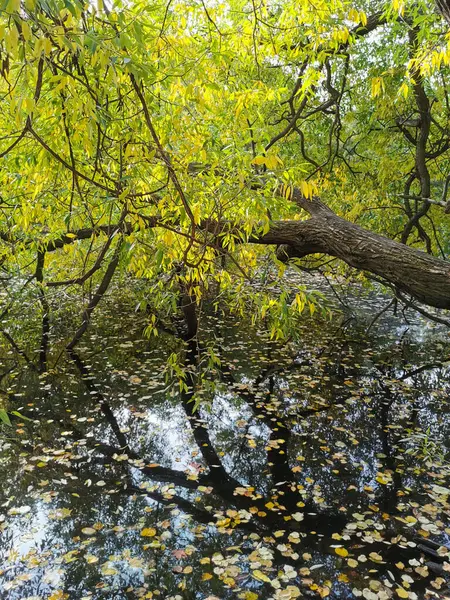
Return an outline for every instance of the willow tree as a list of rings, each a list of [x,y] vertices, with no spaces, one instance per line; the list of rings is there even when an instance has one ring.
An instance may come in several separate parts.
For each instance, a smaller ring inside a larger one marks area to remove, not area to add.
[[[197,299],[216,282],[230,303],[238,302],[247,282],[269,257],[279,270],[287,260],[303,261],[310,255],[328,255],[390,286],[398,297],[450,309],[449,227],[447,194],[450,181],[450,107],[449,90],[450,40],[447,23],[430,2],[310,0],[269,2],[182,0],[83,3],[78,0],[6,0],[0,12],[0,118],[1,144],[0,257],[3,280],[33,284],[44,315],[49,315],[49,289],[90,285],[93,292],[86,304],[79,330],[68,346],[74,346],[89,324],[90,316],[116,275],[127,272],[146,281],[161,297],[180,286]],[[272,301],[260,301],[257,307],[263,315]],[[294,302],[301,310],[305,298],[299,294]]]

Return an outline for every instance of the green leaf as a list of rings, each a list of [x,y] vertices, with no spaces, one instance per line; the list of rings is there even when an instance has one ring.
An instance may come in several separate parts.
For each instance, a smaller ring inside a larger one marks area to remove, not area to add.
[[[12,426],[10,419],[6,410],[4,409],[0,409],[0,421],[4,423],[9,426]]]
[[[18,411],[14,410],[10,411],[11,414],[16,416],[23,420],[27,421],[32,422],[33,420],[27,417],[26,417]]]

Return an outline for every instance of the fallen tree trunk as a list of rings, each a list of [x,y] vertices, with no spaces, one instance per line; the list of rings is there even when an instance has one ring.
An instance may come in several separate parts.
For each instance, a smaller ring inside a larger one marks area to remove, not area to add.
[[[340,217],[316,198],[309,200],[302,197],[299,191],[295,189],[294,196],[298,204],[310,214],[310,219],[303,221],[279,221],[272,224],[268,233],[259,237],[250,238],[253,243],[281,245],[278,255],[287,259],[296,257],[301,258],[314,253],[322,253],[341,259],[354,268],[372,273],[392,284],[399,290],[412,296],[421,302],[433,307],[450,309],[450,262],[435,257],[363,228]]]

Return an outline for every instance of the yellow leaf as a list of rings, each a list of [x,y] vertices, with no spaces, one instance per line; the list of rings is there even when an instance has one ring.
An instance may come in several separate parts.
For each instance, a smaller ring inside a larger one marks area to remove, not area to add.
[[[269,169],[273,169],[282,164],[281,159],[275,155],[270,155],[265,156],[257,156],[252,160],[252,164],[257,165],[265,165]]]
[[[380,77],[376,77],[372,79],[372,97],[374,98],[384,93],[384,82],[382,78]]]
[[[257,165],[265,165],[266,163],[266,157],[262,156],[257,156],[252,160],[252,164]]]
[[[401,15],[403,15],[404,11],[404,4],[403,0],[393,0],[392,5],[393,3],[393,9],[399,13]]]
[[[430,532],[427,531],[422,529],[419,529],[418,533],[423,537],[427,537],[426,538],[430,536]]]
[[[335,553],[340,556],[343,557],[347,557],[349,553],[348,553],[347,549],[343,548],[335,548]]]
[[[268,155],[266,158],[266,163],[265,163],[268,169],[273,169],[282,164],[282,162],[279,158],[278,156],[272,155]]]
[[[98,562],[99,558],[93,555],[87,554],[85,557],[85,559],[88,564],[92,564]]]
[[[417,519],[415,517],[411,516],[407,516],[405,519],[406,522],[413,524],[417,523]]]
[[[375,552],[371,552],[369,555],[369,557],[372,561],[377,563],[381,563],[383,560],[381,555]]]
[[[305,181],[301,181],[300,183],[300,187],[302,195],[306,198],[309,198],[310,196],[310,189],[308,183]]]
[[[401,587],[398,587],[396,591],[398,596],[401,598],[409,598],[409,595],[407,591]]]
[[[32,31],[29,25],[26,21],[22,21],[21,23],[22,29],[22,33],[25,40],[28,41],[31,39],[32,35]]]
[[[351,8],[349,12],[349,17],[352,21],[357,22],[359,21],[359,15],[358,10],[357,12],[355,8]]]
[[[101,569],[102,574],[106,576],[113,576],[118,574],[118,571],[114,567],[106,566]]]
[[[289,184],[284,184],[283,186],[282,195],[288,200],[291,198],[293,190],[292,186],[288,185]]]
[[[210,573],[204,573],[202,576],[202,581],[206,581],[212,579],[213,575]]]
[[[144,528],[141,532],[141,536],[144,537],[153,537],[157,534],[156,529],[152,528]]]
[[[399,92],[405,99],[408,97],[409,93],[409,87],[407,83],[405,81],[401,86],[399,90]]]
[[[245,592],[242,596],[238,596],[244,600],[258,600],[259,596],[256,593],[248,591],[249,592]]]
[[[64,593],[60,590],[58,590],[54,592],[48,597],[48,600],[65,600],[68,596],[69,595]]]
[[[390,474],[388,473],[383,473],[379,472],[377,475],[376,480],[379,484],[386,485],[392,481],[392,478]]]
[[[259,570],[254,570],[252,573],[253,577],[258,580],[261,581],[265,582],[270,583],[270,581],[269,577]]]
[[[50,39],[46,37],[42,39],[42,47],[46,56],[47,56],[50,54],[52,47],[52,43]]]

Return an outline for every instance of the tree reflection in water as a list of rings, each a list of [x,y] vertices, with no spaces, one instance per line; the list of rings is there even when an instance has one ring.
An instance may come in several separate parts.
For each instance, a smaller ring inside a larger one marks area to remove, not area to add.
[[[2,429],[1,463],[3,502],[1,542],[3,596],[9,598],[192,598],[352,598],[428,597],[429,592],[446,597],[446,551],[440,547],[447,542],[447,490],[449,470],[440,443],[448,433],[448,347],[437,338],[421,344],[388,336],[366,339],[355,331],[337,334],[321,321],[305,323],[302,342],[283,346],[271,341],[257,328],[241,326],[209,316],[198,336],[162,336],[155,342],[140,338],[140,322],[130,323],[127,340],[113,332],[125,330],[124,323],[99,326],[67,360],[57,346],[44,359],[40,343],[36,367],[24,340],[4,346],[1,387],[8,392],[8,409],[40,422],[32,423],[12,414],[14,429]],[[165,365],[174,350],[183,358],[186,376],[180,390],[165,379]],[[221,355],[205,375],[205,367],[213,337]],[[40,367],[60,356],[58,363],[44,376]]]

